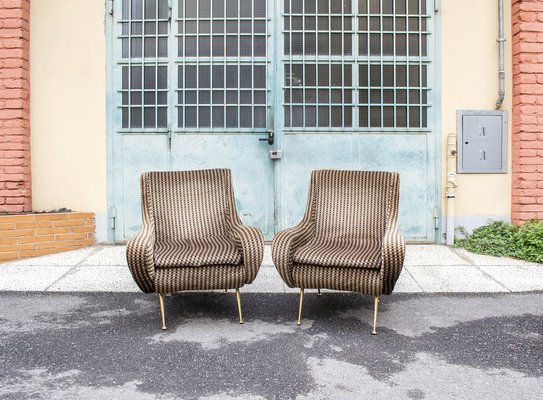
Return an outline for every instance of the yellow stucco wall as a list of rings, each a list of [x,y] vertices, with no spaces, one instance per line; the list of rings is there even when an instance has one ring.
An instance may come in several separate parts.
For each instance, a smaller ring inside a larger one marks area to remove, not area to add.
[[[31,0],[31,141],[33,209],[37,211],[64,207],[75,210],[105,213],[107,207],[106,166],[106,58],[104,24],[104,0]]]
[[[33,189],[33,204],[35,211],[65,207],[81,211],[94,211],[105,220],[107,207],[106,160],[106,75],[105,2],[101,0],[32,0],[31,13],[31,130]],[[446,140],[448,132],[456,132],[456,109],[494,109],[498,88],[497,2],[493,0],[455,0],[442,2],[439,14],[441,21],[441,114],[442,154],[437,156],[442,162],[442,184],[446,184]],[[508,217],[510,213],[510,160],[508,174],[458,175],[456,210],[459,220],[486,217]],[[505,0],[506,56],[506,97],[502,109],[511,109],[511,79],[510,0]],[[443,201],[443,215],[447,211]]]
[[[496,0],[455,0],[453,1],[441,1],[441,59],[442,127],[443,151],[442,155],[443,167],[442,182],[446,184],[446,153],[447,133],[456,133],[456,109],[494,109],[498,94],[498,7]],[[456,212],[460,222],[465,221],[469,225],[469,218],[483,220],[487,217],[509,217],[511,206],[511,159],[509,151],[508,162],[509,166],[507,174],[457,174]],[[509,0],[504,1],[506,49],[505,67],[506,73],[506,96],[501,110],[509,110],[509,120],[511,120],[511,41],[510,26],[511,5]],[[509,130],[509,150],[512,136]],[[445,202],[442,213],[446,214]]]

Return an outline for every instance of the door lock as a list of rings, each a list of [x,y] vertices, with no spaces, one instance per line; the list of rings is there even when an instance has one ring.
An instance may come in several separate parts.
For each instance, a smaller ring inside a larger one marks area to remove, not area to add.
[[[259,138],[259,141],[267,141],[269,145],[273,145],[274,143],[274,132],[275,131],[271,130],[267,132],[267,138]]]

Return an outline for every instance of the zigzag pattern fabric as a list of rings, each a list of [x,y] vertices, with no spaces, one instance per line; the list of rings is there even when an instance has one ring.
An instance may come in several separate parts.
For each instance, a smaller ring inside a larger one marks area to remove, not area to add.
[[[336,290],[359,292],[372,295],[381,295],[381,277],[379,271],[375,269],[371,270],[360,268],[348,268],[326,267],[313,265],[295,264],[292,270],[292,275],[296,287],[307,289],[311,289],[328,288]]]
[[[355,171],[321,170],[312,172],[306,212],[300,224],[277,234],[272,243],[272,256],[278,272],[289,287],[314,288],[355,291],[374,295],[391,294],[402,270],[405,254],[405,240],[398,234],[397,225],[399,198],[399,173],[372,171]]]
[[[257,228],[243,226],[236,210],[230,169],[213,169],[213,170],[153,172],[144,173],[141,178],[142,198],[142,228],[127,242],[127,259],[129,268],[135,281],[143,292],[169,293],[182,290],[235,289],[253,281],[262,262],[264,247],[263,235]]]
[[[188,239],[179,239],[157,240],[155,246],[155,264],[157,268],[172,268],[184,266],[196,267],[208,265],[238,265],[242,259],[241,254],[231,240],[225,236],[213,236],[215,237]]]
[[[293,258],[294,263],[301,264],[309,264],[321,266],[327,266],[380,269],[382,241],[369,239],[355,239],[351,238],[345,239],[317,237],[313,239],[294,253]]]
[[[370,172],[329,170],[316,173],[315,213],[316,237],[330,239],[365,239],[381,241],[385,231],[388,195],[391,177],[389,173],[383,172]]]
[[[216,290],[242,287],[246,281],[246,277],[243,266],[223,265],[215,265],[217,266],[174,268],[169,268],[157,269],[156,278],[156,291],[159,293],[172,293],[180,291],[195,290]]]
[[[226,236],[226,221],[228,209],[227,204],[229,180],[230,176],[223,170],[216,169],[212,170],[172,172],[151,172],[147,175],[156,226],[156,236],[157,240],[206,238],[216,236]]]

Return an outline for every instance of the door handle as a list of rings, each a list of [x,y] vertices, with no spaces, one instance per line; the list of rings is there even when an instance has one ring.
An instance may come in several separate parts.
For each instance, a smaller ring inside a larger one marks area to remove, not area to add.
[[[275,131],[271,130],[267,132],[267,138],[259,138],[259,141],[267,141],[269,145],[273,145],[274,143],[274,132]]]

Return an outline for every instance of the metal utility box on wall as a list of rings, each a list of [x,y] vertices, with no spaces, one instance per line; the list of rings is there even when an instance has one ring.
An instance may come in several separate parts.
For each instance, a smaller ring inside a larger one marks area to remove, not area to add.
[[[457,110],[457,147],[458,151],[457,162],[457,173],[507,173],[507,111],[485,110]]]

